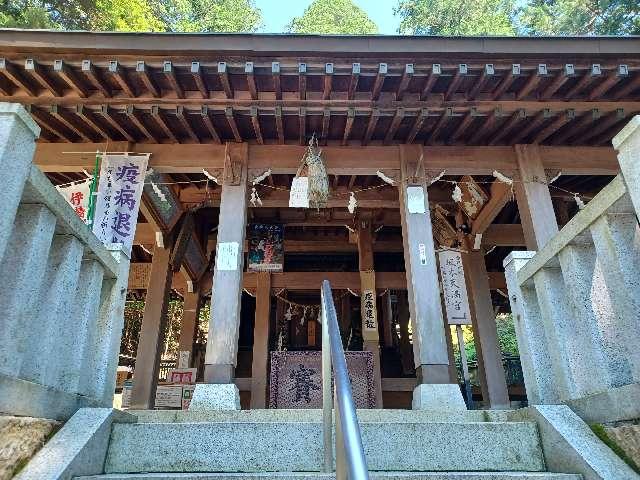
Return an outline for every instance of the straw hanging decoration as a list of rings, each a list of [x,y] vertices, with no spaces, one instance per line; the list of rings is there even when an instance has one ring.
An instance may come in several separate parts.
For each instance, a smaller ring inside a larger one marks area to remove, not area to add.
[[[295,176],[300,177],[306,165],[308,181],[308,191],[309,207],[318,209],[322,208],[326,208],[329,196],[329,179],[321,156],[322,152],[318,147],[318,142],[314,133],[313,135],[301,164]]]

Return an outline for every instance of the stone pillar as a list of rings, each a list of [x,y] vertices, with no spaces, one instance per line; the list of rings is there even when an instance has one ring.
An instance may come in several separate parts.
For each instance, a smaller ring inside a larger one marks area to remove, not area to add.
[[[182,318],[178,350],[180,359],[186,360],[185,365],[178,365],[188,369],[192,362],[193,346],[198,325],[201,297],[199,292],[185,292],[184,297],[183,318]]]
[[[263,409],[267,407],[268,363],[269,359],[269,338],[271,303],[271,274],[268,272],[258,272],[257,277],[256,301],[252,366],[251,409]]]
[[[361,308],[362,322],[363,350],[373,352],[374,374],[374,381],[376,393],[376,404],[377,408],[382,408],[381,363],[380,362],[380,343],[376,303],[377,305],[377,298],[375,286],[375,273],[373,253],[373,246],[371,216],[359,217],[358,240],[359,264],[361,283]],[[371,308],[366,308],[366,302],[373,302],[373,319],[365,319],[366,312],[371,312]],[[366,299],[366,291],[373,292],[373,299]],[[373,327],[368,327],[368,325],[373,325]]]
[[[12,230],[13,223],[22,195],[23,189],[31,167],[36,146],[35,141],[40,133],[40,128],[21,105],[14,103],[0,103],[0,144],[3,148],[0,152],[0,178],[2,178],[2,187],[0,191],[0,201],[3,210],[0,216],[0,259],[2,259]]]
[[[147,290],[142,324],[138,344],[131,396],[131,409],[153,409],[155,402],[155,397],[158,379],[160,359],[163,345],[167,310],[173,272],[170,265],[171,252],[169,248],[161,248],[156,245],[153,256],[149,283]]]
[[[510,405],[502,360],[502,356],[498,342],[497,329],[495,319],[495,315],[491,298],[487,271],[483,251],[472,251],[465,255],[465,269],[469,299],[473,311],[472,320],[476,350],[478,357],[478,366],[482,365],[481,372],[481,379],[483,398],[486,405],[493,409],[508,409]]]
[[[244,259],[243,250],[246,232],[247,204],[247,177],[248,145],[228,143],[226,149],[216,248],[216,256],[212,291],[211,310],[205,360],[205,383],[197,386],[190,407],[192,409],[239,409],[239,393],[234,381],[237,356]]]
[[[548,186],[546,185],[547,181],[540,154],[540,149],[538,145],[515,145],[515,149],[519,176],[514,184],[515,194],[519,211],[527,249],[531,251],[539,250],[559,231]]]
[[[413,408],[418,409],[466,409],[458,384],[450,384],[449,371],[449,361],[446,343],[435,252],[429,206],[426,177],[416,177],[416,172],[420,172],[423,155],[422,146],[400,145],[401,177],[399,188],[401,216],[409,306],[412,322],[414,356],[418,385],[414,391]]]
[[[513,251],[504,261],[505,272],[512,309],[513,316],[528,400],[530,404],[555,404],[560,402],[561,390],[554,375],[551,354],[552,347],[549,343],[545,334],[545,329],[534,286],[529,284],[521,287],[517,277],[518,272],[534,256],[535,252]],[[517,300],[523,298],[523,303]]]

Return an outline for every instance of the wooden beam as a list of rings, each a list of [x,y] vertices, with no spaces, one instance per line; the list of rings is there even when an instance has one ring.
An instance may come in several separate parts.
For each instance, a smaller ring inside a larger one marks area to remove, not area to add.
[[[355,109],[349,109],[347,117],[345,127],[341,144],[344,146],[348,144],[349,138],[353,125],[355,118]]]
[[[226,62],[218,62],[217,69],[218,76],[226,96],[226,97],[230,99],[234,97],[234,94],[231,85],[230,81]]]
[[[334,63],[325,63],[325,70],[323,92],[322,96],[323,100],[329,100],[331,96],[332,85],[332,81],[334,70]]]
[[[523,235],[522,225],[518,224],[490,224],[484,233],[482,239],[482,244],[489,246],[525,246],[524,233]]]
[[[552,138],[551,143],[554,145],[558,145],[565,144],[569,139],[580,135],[583,130],[590,127],[600,116],[598,109],[594,109],[591,111],[586,113],[579,119],[571,125],[571,128],[566,129],[562,132]]]
[[[489,226],[511,198],[512,194],[512,188],[509,184],[496,180],[491,185],[489,199],[472,223],[471,228],[471,235],[482,234],[486,231]]]
[[[37,96],[37,92],[24,77],[22,74],[11,62],[4,58],[0,58],[0,73],[4,74],[4,76],[18,88],[20,88],[28,94],[32,96]]]
[[[97,70],[91,62],[91,60],[86,59],[82,61],[81,66],[81,70],[90,81],[93,85],[103,96],[107,98],[112,96],[111,90],[104,81],[99,74]]]
[[[441,73],[441,64],[432,64],[431,71],[427,77],[421,91],[420,98],[422,100],[426,100],[431,92]]]
[[[593,64],[588,72],[584,74],[576,84],[566,93],[564,97],[565,101],[571,100],[575,95],[579,93],[587,87],[593,80],[595,78],[601,75],[601,68],[599,64]]]
[[[410,64],[406,64],[396,92],[396,100],[402,100],[403,97],[414,73],[414,64],[408,63]]]
[[[239,143],[242,142],[242,138],[239,132],[235,118],[233,108],[229,107],[225,109],[225,116],[233,133],[235,141]]]
[[[154,143],[159,143],[158,139],[154,135],[147,127],[144,122],[139,111],[137,111],[133,105],[127,105],[125,109],[125,113],[128,118],[148,140]]]
[[[220,144],[222,143],[219,134],[213,124],[211,119],[209,115],[208,108],[205,104],[201,108],[201,117],[206,128],[211,138],[215,143]]]
[[[84,110],[84,107],[81,105],[77,105],[75,111],[76,115],[97,132],[104,139],[110,139],[110,133],[99,124],[94,118],[92,113]]]
[[[511,138],[511,142],[517,143],[522,141],[525,139],[536,129],[545,121],[551,116],[551,111],[548,109],[543,109],[537,113],[527,126],[515,134],[515,136]]]
[[[111,115],[111,111],[108,105],[101,105],[100,109],[98,112],[105,120],[110,125],[120,133],[127,141],[131,142],[135,142],[135,138],[131,135],[127,129],[123,128],[117,120]]]
[[[426,140],[425,144],[430,144],[435,142],[442,129],[448,122],[453,116],[453,108],[447,108],[442,114]]]
[[[354,99],[355,93],[357,89],[361,68],[360,63],[353,63],[352,65],[351,76],[349,82],[348,92],[347,97],[350,100]]]
[[[502,116],[502,112],[499,108],[495,108],[490,114],[486,116],[483,124],[476,130],[468,141],[468,144],[473,145],[478,143],[491,133],[495,127],[496,119]]]
[[[391,123],[385,135],[384,140],[384,144],[386,145],[390,144],[393,140],[398,129],[404,117],[405,112],[403,108],[397,108]]]
[[[521,72],[521,64],[512,64],[511,68],[504,76],[498,85],[492,93],[492,98],[495,100],[499,100],[502,96],[509,88],[518,75],[519,76]]]
[[[589,100],[594,100],[602,97],[615,85],[622,79],[628,76],[628,69],[627,65],[619,65],[617,70],[609,73],[605,79],[590,92],[588,96]]]
[[[364,136],[362,140],[362,145],[365,146],[370,142],[374,132],[380,116],[380,112],[378,109],[374,109],[371,113]]]
[[[498,144],[503,138],[509,134],[512,130],[522,119],[526,118],[526,113],[524,109],[520,109],[512,113],[510,118],[504,123],[496,133],[492,139],[490,139],[489,144],[491,146]]]
[[[323,112],[322,127],[321,136],[320,140],[322,145],[327,145],[329,134],[330,119],[331,117],[330,109],[325,109]],[[283,135],[282,143],[284,143],[284,137]],[[355,113],[351,116],[355,117]],[[348,140],[348,135],[346,135],[346,136]],[[349,132],[350,134],[350,127]],[[345,131],[346,134],[346,128]]]
[[[255,80],[254,69],[254,63],[249,61],[245,63],[245,68],[244,70],[247,82],[247,86],[252,99],[258,99],[258,94]]]
[[[282,100],[282,93],[280,79],[280,62],[272,62],[272,78],[274,87],[274,91],[276,100]]]
[[[478,79],[467,95],[467,99],[471,100],[475,99],[478,94],[486,84],[487,82],[495,73],[494,64],[486,64],[483,69]]]
[[[458,69],[456,73],[450,83],[444,96],[445,101],[450,99],[457,90],[458,87],[462,81],[464,76],[467,74],[468,69],[467,64],[459,64]]]
[[[559,114],[557,118],[546,127],[537,133],[532,140],[532,143],[541,143],[545,141],[548,137],[552,135],[565,125],[575,119],[575,112],[573,109],[569,109],[565,112]]]
[[[278,106],[275,109],[275,120],[278,139],[278,144],[284,144],[285,142],[283,122],[282,113],[282,107]]]
[[[160,92],[154,81],[151,77],[144,61],[141,60],[136,62],[136,72],[147,90],[154,98],[160,97]]]
[[[116,82],[127,97],[134,97],[136,96],[127,76],[125,69],[121,67],[117,60],[109,60],[108,72],[115,80]]]
[[[203,99],[209,98],[209,90],[204,79],[200,62],[196,61],[191,62],[190,72],[198,90],[200,93]]]
[[[575,74],[575,69],[573,64],[565,64],[562,70],[558,72],[553,80],[543,91],[539,96],[540,100],[546,100],[552,97],[559,88],[570,78]]]
[[[635,77],[629,81],[626,85],[612,95],[614,100],[619,100],[627,97],[636,90],[640,89],[640,72],[636,72]]]
[[[28,111],[31,115],[38,124],[45,129],[51,132],[56,136],[68,142],[74,142],[75,138],[67,134],[67,132],[62,129],[57,128],[56,126],[51,124],[51,123],[43,114],[40,110],[33,108],[29,107]]]
[[[456,140],[462,136],[468,127],[477,115],[477,108],[472,108],[463,118],[459,125],[456,128],[454,132],[450,135],[448,143],[455,143]]]
[[[34,59],[29,58],[25,60],[25,69],[36,81],[40,85],[44,88],[48,90],[55,96],[62,96],[62,92],[51,80],[48,76],[43,66],[35,61]]]
[[[516,97],[517,100],[520,100],[528,96],[538,85],[540,81],[547,73],[547,68],[546,64],[539,64],[537,70],[529,76],[524,86],[517,92]]]
[[[66,116],[64,111],[59,109],[57,105],[50,106],[49,114],[59,122],[74,133],[80,137],[83,141],[88,142],[92,142],[95,140],[80,128],[72,123]]]
[[[175,143],[178,143],[178,140],[173,131],[170,127],[163,111],[160,110],[157,105],[151,105],[151,115],[154,119],[161,129],[169,139]]]
[[[76,75],[75,71],[61,60],[55,60],[53,68],[55,73],[57,73],[61,79],[69,85],[73,91],[77,93],[82,98],[89,97],[89,92],[85,86],[84,82]]]
[[[413,143],[416,137],[421,130],[425,121],[428,116],[428,110],[423,108],[418,114],[415,119],[411,129],[405,141],[405,143],[409,144]]]
[[[378,71],[374,81],[374,84],[372,90],[372,100],[378,100],[384,83],[385,77],[387,73],[388,67],[386,63],[380,63],[378,67]]]
[[[251,112],[251,121],[254,131],[256,138],[257,143],[261,145],[264,144],[263,136],[261,131],[257,107],[252,107]]]
[[[177,97],[181,99],[185,97],[184,91],[177,78],[173,65],[171,61],[163,61],[163,72],[167,80],[171,86]]]
[[[598,120],[596,125],[590,129],[583,135],[577,140],[584,143],[602,133],[603,133],[625,117],[625,113],[623,109],[619,109],[615,112],[609,113],[608,115]]]
[[[193,129],[193,128],[186,117],[184,113],[184,108],[180,105],[176,107],[176,117],[181,126],[186,132],[189,138],[196,143],[200,143],[200,139]]]
[[[298,113],[299,133],[299,145],[307,145],[306,136],[306,108],[300,108]]]
[[[306,100],[306,83],[307,85],[306,79],[307,67],[306,63],[298,63],[298,84],[299,96],[300,100]]]

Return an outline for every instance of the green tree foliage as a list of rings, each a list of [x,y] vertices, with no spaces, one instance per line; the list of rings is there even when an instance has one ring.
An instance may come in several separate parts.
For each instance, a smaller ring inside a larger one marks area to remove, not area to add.
[[[262,12],[256,7],[253,0],[156,0],[160,18],[168,31],[183,32],[255,32],[262,26]]]
[[[516,33],[513,20],[514,10],[514,0],[475,0],[471,1],[449,0],[399,0],[395,13],[400,19],[399,33],[406,34],[451,35],[512,35]]]
[[[287,27],[289,32],[294,33],[317,34],[378,34],[378,27],[368,16],[365,11],[354,4],[352,0],[314,0],[300,17],[295,17]]]
[[[4,0],[0,5],[0,27],[31,28],[53,28],[69,30],[144,31],[227,32],[254,32],[261,26],[261,12],[255,6],[253,0],[63,0],[48,1],[28,0]]]
[[[636,0],[531,0],[523,8],[520,15],[521,33],[535,35],[613,35],[640,34],[640,2]]]

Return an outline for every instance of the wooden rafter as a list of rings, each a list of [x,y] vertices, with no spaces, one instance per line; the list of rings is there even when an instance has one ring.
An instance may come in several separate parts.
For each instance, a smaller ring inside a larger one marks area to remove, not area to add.
[[[75,70],[61,60],[54,60],[53,70],[60,78],[64,82],[71,87],[72,90],[75,91],[80,98],[84,98],[89,96],[89,92],[84,83],[80,79],[75,72]]]
[[[474,119],[477,115],[477,109],[471,108],[469,112],[465,115],[459,125],[457,126],[455,131],[450,135],[449,139],[449,143],[453,143],[459,139],[464,133]]]
[[[393,140],[398,129],[403,119],[406,111],[402,108],[398,108],[395,113],[391,123],[385,135],[384,140],[384,144],[390,144]]]
[[[175,70],[171,61],[163,61],[163,72],[167,80],[171,86],[177,97],[181,99],[184,98],[184,91],[178,80],[176,75]]]
[[[227,63],[225,62],[218,62],[217,69],[218,76],[224,91],[227,98],[233,98],[234,94],[231,85],[229,77]]]
[[[539,97],[542,100],[546,100],[552,97],[561,86],[570,78],[575,74],[574,64],[565,64],[562,70],[559,71],[549,85],[542,92]]]
[[[264,144],[263,136],[260,125],[258,111],[257,107],[252,107],[250,114],[253,127],[256,138],[257,144]]]
[[[321,139],[321,144],[326,145],[328,140],[329,134],[329,130],[331,114],[330,109],[325,109],[323,112],[322,124]],[[355,117],[355,111],[354,114]]]
[[[490,145],[496,145],[513,130],[513,129],[522,119],[526,118],[526,113],[524,109],[519,109],[511,114],[511,116],[500,128],[496,134],[488,143]]]
[[[331,96],[333,76],[334,70],[334,63],[325,63],[325,73],[323,81],[323,91],[322,96],[323,100],[329,100]]]
[[[143,60],[136,61],[136,72],[138,76],[142,82],[149,93],[155,98],[160,97],[160,92],[148,70],[148,68]]]
[[[348,145],[349,139],[355,118],[355,109],[349,109],[347,117],[345,127],[341,144],[343,145]]]
[[[209,115],[208,108],[205,104],[201,108],[201,117],[204,124],[211,138],[216,144],[222,144],[220,136],[213,124],[213,123]]]
[[[625,117],[624,109],[619,109],[614,112],[610,113],[597,121],[594,127],[585,132],[581,137],[576,137],[576,141],[583,143],[603,133],[613,126]]]
[[[416,137],[421,130],[428,115],[428,110],[423,107],[418,113],[414,121],[411,129],[405,141],[407,143],[413,143]]]
[[[402,100],[403,97],[414,73],[414,64],[406,64],[396,93],[396,100]]]
[[[378,71],[374,81],[374,84],[372,90],[372,100],[378,100],[381,92],[388,69],[387,63],[380,63],[378,67]]]
[[[200,139],[193,129],[186,116],[184,112],[184,108],[181,106],[177,106],[175,112],[176,118],[191,140],[196,143],[200,143]]]
[[[468,69],[467,64],[460,64],[444,95],[445,100],[449,100],[457,90],[458,87],[467,73]]]
[[[66,131],[57,127],[50,122],[43,114],[39,109],[29,108],[28,110],[37,123],[43,128],[49,131],[59,138],[71,143],[75,140],[73,136],[68,135]]]
[[[565,94],[564,99],[567,101],[572,99],[575,95],[579,93],[587,87],[593,80],[601,75],[601,68],[599,64],[593,64],[588,72],[584,74],[574,86]]]
[[[275,110],[275,119],[277,135],[279,144],[284,144],[285,140],[284,134],[284,130],[282,114],[282,108],[278,105]]]
[[[503,208],[510,199],[512,194],[512,186],[496,179],[491,185],[489,199],[472,223],[471,230],[471,235],[482,234],[486,231]]]
[[[100,125],[93,117],[93,113],[86,111],[82,105],[77,105],[75,111],[76,115],[87,124],[103,138],[103,139],[108,140],[110,136],[109,132]]]
[[[521,74],[521,64],[512,64],[511,69],[505,74],[500,82],[497,86],[492,93],[492,99],[496,100],[500,99],[509,88],[517,77]]]
[[[120,124],[111,114],[111,110],[108,105],[101,105],[99,113],[105,120],[110,125],[122,135],[126,140],[130,142],[134,142],[135,138],[129,133],[128,129],[123,128]]]
[[[610,72],[605,79],[592,90],[591,91],[588,96],[589,100],[594,100],[603,96],[615,85],[621,80],[627,76],[628,76],[628,69],[627,65],[619,65],[616,71]]]
[[[361,68],[360,63],[353,63],[352,65],[351,76],[349,82],[347,97],[350,101],[353,99],[357,90],[359,79]]]
[[[105,97],[111,97],[112,93],[110,89],[99,74],[94,66],[90,60],[86,59],[82,60],[81,67],[82,72],[89,80],[98,91]]]
[[[170,127],[164,112],[159,109],[157,105],[153,105],[151,108],[151,115],[155,121],[167,137],[174,143],[178,143],[178,140],[172,129]]]
[[[551,143],[555,145],[566,143],[566,141],[573,137],[579,136],[585,129],[591,128],[592,124],[598,119],[600,114],[597,108],[584,114],[576,121],[571,124],[570,128],[564,129],[564,131],[556,135],[552,138]]]
[[[130,83],[126,72],[124,68],[120,66],[119,62],[116,60],[109,61],[108,72],[114,79],[126,96],[131,97],[135,97],[134,89]]]
[[[145,125],[140,112],[136,110],[133,105],[127,105],[125,109],[125,115],[148,140],[155,143],[159,143],[158,139],[154,136],[150,129]]]
[[[203,99],[208,98],[209,96],[209,90],[205,81],[201,66],[199,61],[191,62],[190,72],[198,90]]]
[[[485,117],[485,120],[479,128],[473,134],[468,141],[469,144],[473,145],[477,144],[488,135],[492,132],[495,127],[496,120],[502,116],[502,112],[498,107],[490,113]]]
[[[59,109],[56,105],[50,106],[49,114],[54,118],[60,123],[77,135],[85,142],[92,142],[95,140],[84,131],[73,123],[66,115],[63,110]]]
[[[495,73],[494,64],[486,64],[484,67],[480,76],[472,88],[469,92],[467,96],[468,99],[471,100],[475,99],[478,94],[486,84],[487,82]]]
[[[245,63],[245,69],[244,71],[246,76],[247,84],[250,94],[252,99],[258,99],[258,95],[255,78],[254,71],[254,63],[249,61]]]
[[[433,88],[438,79],[441,74],[441,65],[436,63],[437,64],[433,64],[430,72],[426,79],[421,91],[420,98],[422,100],[426,100]]]
[[[280,78],[280,62],[272,62],[271,70],[275,96],[276,100],[282,100],[282,94]]]
[[[362,140],[362,145],[366,145],[370,142],[374,132],[380,116],[380,112],[378,109],[374,109],[371,113],[364,136]]]
[[[235,118],[233,109],[230,107],[225,108],[225,116],[232,131],[234,138],[236,142],[242,142],[242,138],[239,131]]]
[[[55,96],[62,96],[62,91],[52,82],[47,73],[44,66],[43,66],[33,59],[25,59],[25,71],[29,73],[34,80],[42,87],[48,90]]]
[[[559,115],[557,119],[553,121],[546,127],[537,133],[532,139],[532,143],[540,143],[544,142],[547,138],[553,134],[565,125],[575,119],[575,112],[573,109],[569,109],[566,111]]]
[[[434,127],[430,133],[425,143],[430,144],[434,143],[437,139],[441,131],[453,116],[453,108],[447,108],[442,114],[438,120]]]
[[[306,77],[307,71],[307,63],[298,63],[298,84],[299,96],[300,100],[306,100],[306,91],[307,81]]]
[[[298,116],[299,120],[299,145],[306,145],[306,109],[300,107]]]
[[[516,97],[517,101],[527,97],[538,85],[543,77],[547,74],[547,68],[546,64],[539,64],[537,70],[531,74],[521,89],[517,92]]]
[[[640,72],[638,72],[635,77],[629,81],[626,85],[619,90],[613,94],[613,100],[619,100],[625,98],[636,90],[640,89]]]
[[[24,77],[21,73],[11,62],[4,58],[0,58],[0,72],[15,86],[23,90],[33,97],[37,96],[37,92],[31,85]]]
[[[515,133],[511,140],[515,144],[519,143],[529,136],[532,132],[551,116],[551,111],[548,109],[543,109],[536,114],[527,126]]]

